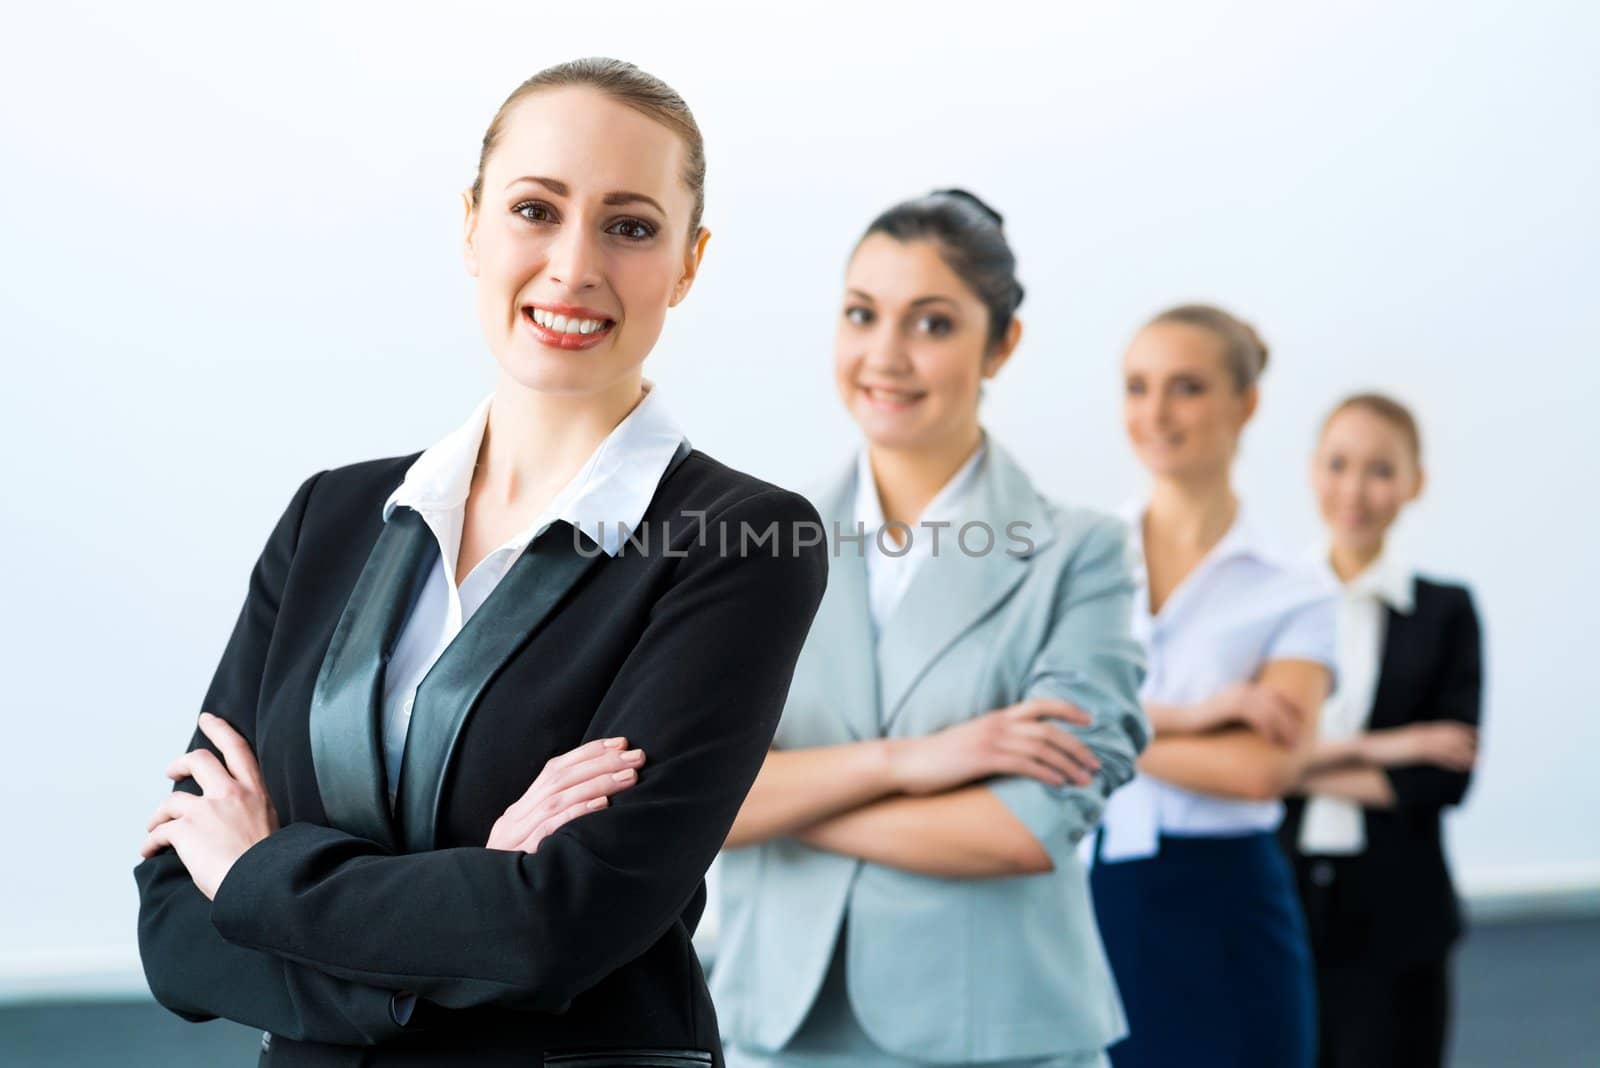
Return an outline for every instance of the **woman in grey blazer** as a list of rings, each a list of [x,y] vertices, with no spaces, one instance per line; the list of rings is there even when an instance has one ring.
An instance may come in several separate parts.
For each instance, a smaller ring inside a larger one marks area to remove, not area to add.
[[[1143,674],[1141,647],[1130,637],[1132,578],[1125,529],[1113,518],[1049,503],[977,420],[980,386],[1006,363],[1021,335],[1014,313],[1022,295],[998,214],[969,193],[948,189],[894,207],[874,221],[851,258],[834,359],[838,389],[866,438],[866,448],[814,498],[834,552],[827,590],[800,659],[774,745],[726,843],[720,946],[711,981],[730,1066],[871,1068],[933,1063],[1077,1068],[1104,1064],[1104,1048],[1125,1033],[1123,1013],[1099,942],[1077,845],[1115,788],[1129,779],[1149,731],[1136,696]]]

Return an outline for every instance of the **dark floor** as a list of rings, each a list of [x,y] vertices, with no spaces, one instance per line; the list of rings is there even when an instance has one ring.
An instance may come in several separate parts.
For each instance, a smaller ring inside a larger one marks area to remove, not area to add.
[[[1595,1068],[1600,1065],[1600,920],[1479,926],[1463,946],[1458,961],[1454,1068]],[[149,1002],[110,1002],[0,1006],[0,1067],[67,1066],[75,1068],[219,1068],[254,1064],[260,1033],[224,1021],[189,1025]]]

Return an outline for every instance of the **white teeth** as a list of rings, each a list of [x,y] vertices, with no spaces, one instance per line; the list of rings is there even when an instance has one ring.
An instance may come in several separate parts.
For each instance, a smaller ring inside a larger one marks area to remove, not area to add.
[[[605,320],[593,320],[559,315],[533,306],[530,311],[531,318],[538,324],[552,331],[569,334],[586,335],[597,332],[605,326]]]

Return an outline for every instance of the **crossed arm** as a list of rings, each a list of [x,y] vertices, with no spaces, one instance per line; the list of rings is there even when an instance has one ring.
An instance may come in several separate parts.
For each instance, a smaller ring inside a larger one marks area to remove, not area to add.
[[[1449,650],[1439,667],[1417,721],[1400,726],[1366,731],[1344,740],[1319,742],[1297,784],[1296,793],[1344,798],[1372,808],[1439,808],[1460,803],[1467,791],[1478,755],[1478,732],[1482,711],[1482,640],[1479,622],[1470,595],[1461,589],[1445,635],[1445,648]]]
[[[1140,760],[1140,768],[1168,781],[1200,791],[1248,799],[1266,799],[1292,794],[1331,796],[1379,809],[1409,806],[1436,808],[1459,803],[1468,787],[1477,756],[1477,727],[1481,714],[1481,635],[1471,598],[1463,592],[1450,624],[1446,647],[1451,650],[1432,685],[1424,719],[1403,726],[1365,731],[1343,740],[1316,739],[1315,716],[1327,694],[1328,673],[1315,662],[1299,660],[1273,661],[1254,682],[1234,685],[1208,699],[1189,706],[1151,706],[1149,710],[1158,737]]]
[[[675,922],[717,850],[769,746],[797,654],[825,584],[826,556],[820,552],[742,558],[691,554],[595,713],[590,739],[627,738],[651,752],[651,771],[611,802],[522,849],[552,818],[588,802],[563,789],[514,804],[494,829],[503,848],[461,847],[397,856],[335,828],[292,822],[234,850],[271,824],[245,762],[211,741],[228,737],[211,722],[192,742],[212,755],[180,758],[178,790],[193,797],[157,814],[149,854],[134,872],[141,890],[140,941],[147,976],[160,1002],[192,1020],[224,1016],[294,1038],[368,1045],[402,1032],[394,995],[401,990],[450,1008],[494,1003],[553,1011],[648,948]],[[299,490],[252,574],[250,593],[206,699],[206,707],[232,726],[246,751],[253,745],[255,707],[267,645],[314,477]],[[731,506],[719,519],[792,529],[816,514],[794,495],[768,491]],[[708,626],[722,636],[717,662],[707,662],[702,636]],[[624,750],[607,750],[597,759],[620,759]]]
[[[925,737],[873,739],[841,745],[769,752],[728,836],[727,848],[741,848],[779,837],[792,837],[811,846],[916,873],[949,878],[1001,877],[1048,872],[1096,820],[1108,794],[1133,775],[1133,763],[1148,734],[1136,697],[1143,670],[1143,655],[1128,633],[1133,591],[1121,529],[1109,525],[1097,528],[1080,545],[1059,579],[1049,634],[1033,658],[1021,700]]]
[[[1202,701],[1187,705],[1153,704],[1147,708],[1157,736],[1139,760],[1139,769],[1172,784],[1199,792],[1248,800],[1267,800],[1284,796],[1299,779],[1313,751],[1317,716],[1331,684],[1330,672],[1321,662],[1287,658],[1268,662],[1253,682],[1234,684]]]

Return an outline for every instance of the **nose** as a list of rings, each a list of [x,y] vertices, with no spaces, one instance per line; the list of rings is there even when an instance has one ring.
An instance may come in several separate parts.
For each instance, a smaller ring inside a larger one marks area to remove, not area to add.
[[[1170,395],[1164,390],[1157,390],[1149,399],[1149,417],[1153,426],[1164,429],[1170,424],[1173,413],[1173,405]]]
[[[583,226],[567,225],[550,247],[547,270],[551,280],[575,292],[597,288],[602,276],[600,253],[593,238]]]
[[[906,374],[910,369],[911,365],[898,332],[886,326],[875,331],[867,341],[863,362],[866,368],[876,373],[887,375]]]

